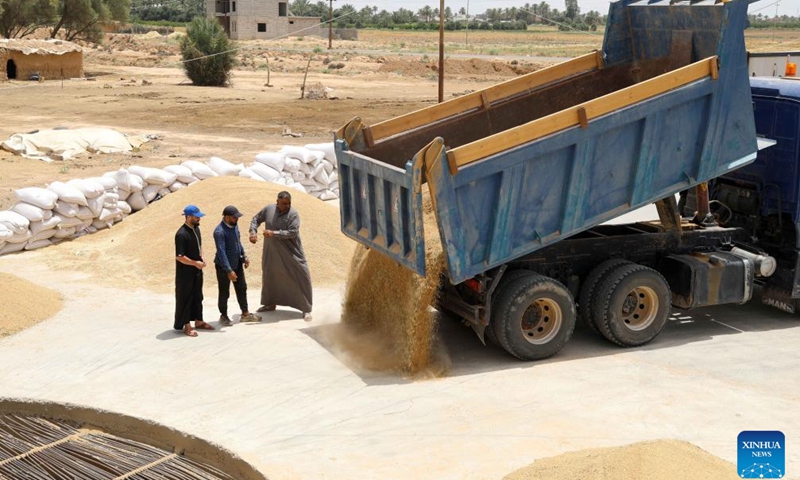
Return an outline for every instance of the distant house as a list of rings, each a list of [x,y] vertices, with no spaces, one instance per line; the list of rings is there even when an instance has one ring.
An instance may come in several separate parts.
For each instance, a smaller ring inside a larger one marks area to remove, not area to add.
[[[77,78],[83,77],[83,52],[81,47],[73,43],[60,40],[35,40],[13,39],[0,39],[0,80],[11,80],[15,79],[28,80],[34,73],[46,79],[54,79]]]
[[[323,25],[320,17],[297,17],[290,14],[287,1],[273,0],[205,0],[206,13],[209,18],[217,19],[223,27],[230,38],[236,40],[269,39],[290,35],[305,36],[317,36],[328,37],[327,25]]]

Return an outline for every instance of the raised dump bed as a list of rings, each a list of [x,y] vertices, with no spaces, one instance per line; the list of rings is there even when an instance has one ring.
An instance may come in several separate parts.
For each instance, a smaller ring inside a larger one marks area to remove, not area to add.
[[[363,125],[357,117],[336,134],[336,150],[340,172],[342,232],[425,276],[421,185],[428,184],[453,285],[637,208],[713,178],[754,160],[757,150],[743,33],[747,14],[747,0],[684,2],[624,0],[611,4],[602,50],[430,107],[374,125]]]

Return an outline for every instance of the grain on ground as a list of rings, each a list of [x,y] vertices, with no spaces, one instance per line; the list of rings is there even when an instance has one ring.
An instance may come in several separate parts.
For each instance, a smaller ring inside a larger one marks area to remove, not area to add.
[[[63,303],[61,295],[55,291],[28,281],[11,274],[0,273],[0,337],[11,335],[34,325],[55,315],[61,310]]]

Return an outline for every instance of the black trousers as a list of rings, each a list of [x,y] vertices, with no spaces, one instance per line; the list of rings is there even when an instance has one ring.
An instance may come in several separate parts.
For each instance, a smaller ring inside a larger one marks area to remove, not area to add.
[[[218,283],[218,307],[221,315],[227,316],[227,310],[228,300],[230,296],[230,281],[226,272],[222,268],[216,267],[216,272]],[[238,268],[234,270],[238,278],[236,282],[233,282],[238,304],[242,312],[249,312],[246,293],[247,287],[243,265],[240,264]]]
[[[203,274],[202,270],[192,268],[179,270],[176,275],[176,286],[175,290],[176,304],[174,324],[174,328],[178,330],[182,329],[186,324],[193,320],[198,320],[203,321],[203,310],[202,306],[203,296]]]

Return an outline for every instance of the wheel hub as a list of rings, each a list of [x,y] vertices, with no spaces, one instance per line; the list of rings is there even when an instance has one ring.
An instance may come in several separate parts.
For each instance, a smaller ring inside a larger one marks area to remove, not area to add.
[[[623,302],[621,314],[624,325],[631,330],[638,331],[645,329],[651,325],[655,319],[659,308],[659,302],[658,297],[653,289],[644,286],[637,287],[630,291]]]
[[[522,318],[520,326],[524,337],[529,343],[536,344],[544,344],[549,342],[556,336],[560,329],[563,321],[563,314],[561,309],[557,303],[550,299],[542,298],[534,301],[527,309]]]

